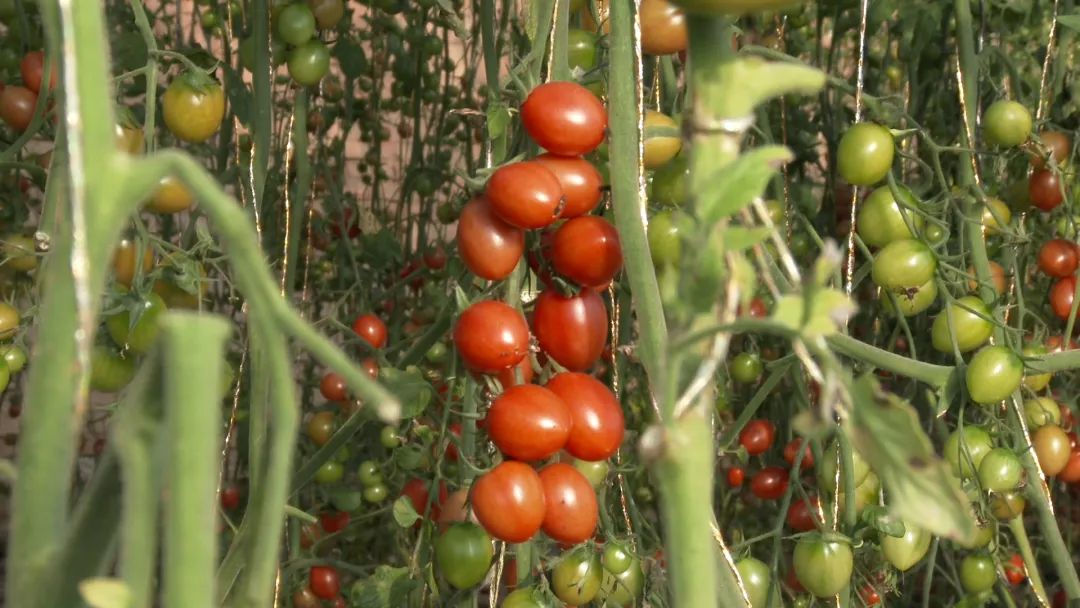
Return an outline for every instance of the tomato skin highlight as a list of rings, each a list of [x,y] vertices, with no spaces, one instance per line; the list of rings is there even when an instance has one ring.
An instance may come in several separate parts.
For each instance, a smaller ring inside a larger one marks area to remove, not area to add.
[[[618,233],[614,226],[605,219],[595,216],[581,216],[567,221],[556,230],[552,238],[550,256],[553,267],[560,274],[585,287],[601,288],[606,286],[622,268],[623,260],[621,245]]]
[[[555,463],[541,469],[539,475],[543,487],[545,503],[545,513],[541,529],[550,537],[563,544],[572,545],[584,542],[595,534],[599,516],[599,510],[596,494],[590,482],[574,466],[563,463]]]
[[[492,210],[489,203],[484,198],[477,198],[469,201],[462,210],[458,225],[457,239],[458,251],[467,268],[479,277],[490,280],[501,280],[509,276],[518,263],[524,251],[525,243],[524,232],[500,219]]]
[[[505,461],[477,479],[471,488],[471,501],[476,518],[490,535],[505,542],[520,543],[531,538],[539,530],[544,519],[545,505],[543,486],[537,473],[528,465],[514,461]]]
[[[591,92],[581,85],[570,82],[556,81],[543,84],[533,89],[521,107],[521,117],[527,131],[535,142],[549,152],[564,156],[579,156],[591,152],[603,141],[607,125],[607,113],[601,101]]]
[[[533,162],[544,166],[556,176],[562,188],[564,203],[559,217],[567,219],[587,214],[595,208],[602,198],[601,186],[603,181],[599,172],[593,164],[584,158],[560,156],[549,153],[545,153],[533,159]]]
[[[606,460],[616,452],[621,444],[625,430],[624,416],[618,400],[609,388],[591,376],[575,372],[566,372],[554,375],[545,386],[561,397],[570,410],[573,424],[565,450],[578,459],[589,461]]]
[[[564,297],[557,290],[548,288],[536,298],[532,319],[534,333],[541,347],[551,358],[570,371],[586,371],[601,357],[607,341],[608,327],[608,315],[602,297],[593,290],[585,289],[575,296]]]
[[[517,460],[533,461],[547,459],[563,448],[569,437],[573,422],[568,408],[559,396],[544,387],[532,384],[524,384],[508,388],[493,401],[487,415],[485,427],[492,440],[504,455]]]
[[[523,316],[515,309],[502,302],[494,300],[484,300],[473,304],[461,314],[454,328],[453,340],[462,358],[470,369],[483,373],[496,374],[519,363],[529,352],[529,329]]]
[[[525,229],[533,229],[546,227],[558,219],[563,205],[563,196],[562,185],[556,175],[543,164],[529,161],[523,161],[502,166],[491,175],[485,189],[485,196],[489,203],[493,212],[501,219],[512,226]]]

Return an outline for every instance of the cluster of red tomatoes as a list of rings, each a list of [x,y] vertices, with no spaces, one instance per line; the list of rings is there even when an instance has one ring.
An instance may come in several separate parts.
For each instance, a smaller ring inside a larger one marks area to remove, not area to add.
[[[20,72],[22,80],[22,86],[0,84],[0,118],[9,126],[16,131],[22,132],[30,125],[42,86],[45,58],[44,53],[39,50],[27,53],[20,62]],[[51,71],[49,89],[56,87],[56,68],[53,64]]]

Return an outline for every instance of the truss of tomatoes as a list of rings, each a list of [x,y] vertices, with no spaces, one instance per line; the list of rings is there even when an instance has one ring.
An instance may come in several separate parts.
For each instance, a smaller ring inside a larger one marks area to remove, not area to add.
[[[482,425],[505,459],[473,483],[470,500],[477,520],[492,537],[511,543],[525,542],[541,531],[560,543],[573,545],[594,536],[600,511],[592,484],[574,466],[561,462],[545,463],[564,450],[577,459],[592,461],[606,460],[618,449],[624,434],[624,416],[616,396],[605,384],[585,373],[601,358],[607,341],[608,315],[601,293],[622,267],[622,254],[617,232],[605,218],[590,214],[601,200],[601,176],[584,157],[603,141],[608,118],[602,103],[588,89],[571,82],[551,82],[534,88],[520,109],[526,132],[547,152],[533,159],[501,166],[490,175],[483,194],[467,203],[461,214],[457,238],[460,255],[472,273],[488,280],[504,280],[517,266],[525,252],[526,230],[541,230],[542,255],[553,271],[579,287],[572,295],[559,290],[544,272],[548,287],[535,299],[531,329],[545,355],[567,370],[552,377],[543,386],[531,383],[530,327],[520,310],[497,300],[473,302],[460,316],[453,331],[454,344],[471,371],[498,377],[505,388],[492,402]]]

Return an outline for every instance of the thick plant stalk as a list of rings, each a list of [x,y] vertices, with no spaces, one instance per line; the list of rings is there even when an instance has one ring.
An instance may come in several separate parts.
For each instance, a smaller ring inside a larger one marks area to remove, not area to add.
[[[220,465],[220,409],[225,346],[232,328],[222,318],[188,313],[169,313],[162,323],[163,354],[166,413],[166,446],[168,462],[165,476],[170,498],[164,504],[164,605],[168,607],[212,606],[215,598],[213,582],[217,552],[217,533],[211,523],[216,517],[217,476]]]

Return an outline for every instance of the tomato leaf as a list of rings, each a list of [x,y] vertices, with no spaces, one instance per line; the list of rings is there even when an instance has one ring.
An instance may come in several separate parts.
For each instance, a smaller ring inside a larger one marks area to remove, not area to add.
[[[488,136],[489,140],[495,140],[501,137],[505,134],[510,121],[510,115],[506,106],[498,104],[491,107],[487,113],[487,122]]]
[[[80,594],[85,602],[92,608],[126,608],[131,605],[131,593],[127,585],[121,580],[109,578],[90,578],[80,582],[78,586]]]
[[[423,454],[418,446],[400,446],[392,452],[392,458],[395,464],[400,468],[407,471],[415,470],[419,468],[423,461]]]
[[[890,514],[886,508],[878,505],[868,505],[864,510],[861,517],[864,523],[881,533],[894,537],[903,537],[906,531],[904,522]]]
[[[750,151],[719,170],[707,179],[701,190],[704,194],[698,202],[697,212],[699,217],[705,224],[710,225],[743,209],[756,197],[761,195],[769,181],[780,166],[793,158],[792,153],[784,146],[764,146]]]
[[[348,78],[355,79],[369,72],[369,68],[368,61],[363,48],[350,38],[342,38],[334,45],[334,54],[337,58],[342,71]]]
[[[392,511],[395,522],[402,528],[410,528],[416,521],[420,519],[420,515],[416,511],[409,497],[403,495],[397,499],[394,503]]]
[[[1071,15],[1062,15],[1058,17],[1058,23],[1062,26],[1075,31],[1080,31],[1080,14],[1075,14]]]
[[[350,590],[350,607],[355,608],[393,608],[409,605],[408,594],[420,585],[419,581],[410,580],[407,568],[379,565],[371,576],[354,583]]]
[[[410,366],[404,371],[388,368],[381,370],[380,379],[388,390],[396,396],[402,405],[401,416],[406,417],[414,417],[422,414],[430,402],[433,395],[431,384],[425,379],[421,371],[416,366]]]
[[[724,233],[725,246],[728,251],[744,251],[754,246],[759,244],[767,238],[770,233],[770,229],[766,227],[755,227],[729,226]]]
[[[866,374],[852,383],[853,408],[842,424],[855,447],[883,482],[892,514],[904,521],[917,522],[931,533],[961,542],[969,542],[974,539],[976,528],[970,504],[945,462],[935,454],[931,442],[922,429],[916,410],[904,400],[883,390],[871,374]]]
[[[805,309],[805,297],[798,295],[784,295],[777,301],[772,315],[773,319],[785,326],[800,332],[807,337],[826,336],[834,334],[857,309],[848,296],[838,289],[818,289],[811,294],[812,301],[808,315]]]

